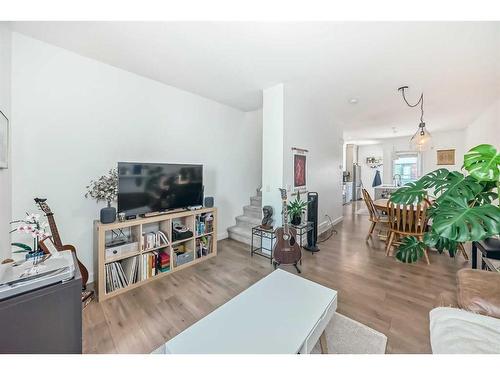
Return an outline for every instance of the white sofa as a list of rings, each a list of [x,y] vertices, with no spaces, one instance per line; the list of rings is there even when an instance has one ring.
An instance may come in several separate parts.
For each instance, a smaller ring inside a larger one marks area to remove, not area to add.
[[[430,337],[433,354],[500,354],[500,319],[474,313],[457,308],[445,307],[439,307],[430,311]]]

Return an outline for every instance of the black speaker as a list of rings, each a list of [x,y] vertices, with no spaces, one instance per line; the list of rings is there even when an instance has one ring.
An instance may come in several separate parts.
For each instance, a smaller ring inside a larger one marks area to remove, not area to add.
[[[212,208],[214,205],[214,198],[212,197],[205,197],[204,202],[204,206],[210,208]]]
[[[307,246],[304,247],[305,250],[310,251],[314,253],[320,251],[319,247],[317,246],[318,228],[318,192],[309,192],[307,196],[308,207],[307,212],[307,220],[313,223],[313,229],[307,233]]]

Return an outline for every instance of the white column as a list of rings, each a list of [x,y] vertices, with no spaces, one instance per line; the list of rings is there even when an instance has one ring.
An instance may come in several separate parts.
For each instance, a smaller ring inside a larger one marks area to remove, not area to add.
[[[267,89],[263,90],[263,149],[262,166],[262,206],[268,205],[273,207],[274,211],[274,228],[282,225],[281,212],[282,207],[279,188],[283,187],[283,168],[284,162],[283,158],[284,128],[284,84],[278,84]]]

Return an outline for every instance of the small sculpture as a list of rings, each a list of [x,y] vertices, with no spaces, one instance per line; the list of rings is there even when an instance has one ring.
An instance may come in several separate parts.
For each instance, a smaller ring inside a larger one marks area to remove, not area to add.
[[[272,229],[273,227],[273,217],[272,219],[273,213],[273,207],[268,205],[267,205],[263,207],[263,217],[261,226],[265,229]]]

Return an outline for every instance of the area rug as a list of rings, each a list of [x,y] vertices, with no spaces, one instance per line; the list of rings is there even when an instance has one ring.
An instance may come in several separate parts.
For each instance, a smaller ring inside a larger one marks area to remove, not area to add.
[[[367,326],[336,312],[325,330],[328,349],[329,354],[385,354],[387,341],[387,337],[383,334]],[[318,342],[313,349],[311,354],[320,354],[321,350]]]
[[[387,339],[385,335],[369,327],[336,312],[326,328],[326,336],[329,354],[385,354]],[[150,354],[165,354],[165,345],[162,345]],[[310,354],[321,354],[320,346],[318,342]]]

